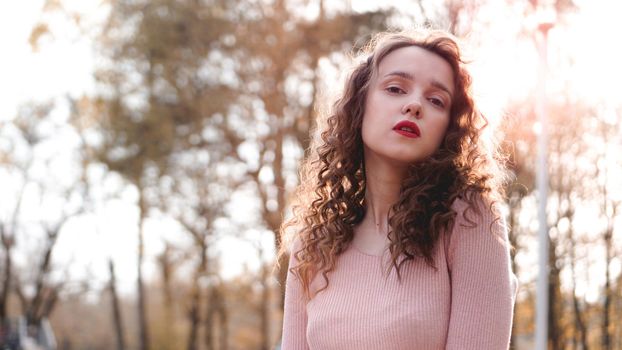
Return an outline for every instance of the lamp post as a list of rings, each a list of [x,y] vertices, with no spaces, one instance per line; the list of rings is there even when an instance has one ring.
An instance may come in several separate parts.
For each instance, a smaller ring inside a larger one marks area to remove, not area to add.
[[[547,21],[540,21],[537,28],[540,38],[538,45],[540,62],[539,63],[538,88],[536,104],[536,113],[540,127],[538,137],[538,157],[536,179],[536,183],[538,194],[538,216],[539,226],[538,233],[539,247],[538,262],[539,268],[537,282],[536,319],[536,350],[547,350],[548,346],[549,276],[549,241],[546,209],[547,205],[548,187],[547,147],[548,141],[547,122],[546,86],[548,42],[548,31],[555,25],[551,19]]]

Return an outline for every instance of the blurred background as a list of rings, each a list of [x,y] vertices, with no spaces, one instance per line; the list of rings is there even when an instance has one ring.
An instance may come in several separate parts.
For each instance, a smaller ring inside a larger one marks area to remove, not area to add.
[[[600,0],[498,0],[404,0],[399,2],[352,0],[31,0],[0,3],[0,339],[5,348],[56,349],[274,349],[280,340],[286,260],[280,269],[274,269],[278,226],[288,214],[288,201],[297,182],[297,167],[308,146],[317,113],[329,103],[357,49],[376,32],[390,28],[410,28],[427,25],[448,30],[464,41],[476,99],[508,156],[514,179],[506,188],[513,268],[520,281],[512,340],[513,349],[534,348],[538,263],[538,192],[535,185],[538,133],[548,129],[547,233],[549,248],[548,349],[622,349],[622,130],[622,67],[620,2]],[[545,125],[537,118],[538,106],[546,117]]]

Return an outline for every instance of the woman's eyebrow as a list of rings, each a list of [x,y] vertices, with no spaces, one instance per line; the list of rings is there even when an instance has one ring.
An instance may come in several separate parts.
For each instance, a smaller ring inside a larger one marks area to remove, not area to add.
[[[453,101],[453,96],[451,92],[448,87],[447,87],[442,83],[438,81],[434,80],[432,80],[430,84],[435,87],[446,92],[450,97]]]
[[[414,81],[415,79],[413,75],[407,72],[401,71],[393,71],[388,73],[383,77],[396,76],[407,80]],[[444,91],[449,95],[451,99],[453,99],[453,95],[447,86],[446,86],[442,83],[436,80],[432,80],[430,84],[431,85],[439,89]]]
[[[414,81],[414,76],[409,73],[402,71],[393,71],[388,73],[383,77],[395,76],[400,77],[405,79]]]

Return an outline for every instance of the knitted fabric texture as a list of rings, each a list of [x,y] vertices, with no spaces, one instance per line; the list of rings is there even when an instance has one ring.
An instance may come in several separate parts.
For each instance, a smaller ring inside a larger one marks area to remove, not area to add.
[[[305,302],[300,281],[290,271],[287,276],[282,341],[282,350],[329,349],[436,349],[489,350],[508,349],[512,324],[513,308],[518,286],[510,264],[507,231],[502,220],[495,221],[493,213],[484,209],[474,227],[462,217],[466,205],[463,201],[457,201],[452,208],[458,213],[451,233],[442,235],[434,254],[435,270],[420,259],[406,262],[402,267],[400,284],[393,268],[387,277],[386,268],[390,262],[388,251],[382,257],[365,254],[352,245],[338,258],[335,270],[328,275],[329,283],[328,288],[314,296],[309,302]],[[319,275],[310,283],[312,292],[324,286],[324,279]],[[291,253],[290,268],[298,263]]]

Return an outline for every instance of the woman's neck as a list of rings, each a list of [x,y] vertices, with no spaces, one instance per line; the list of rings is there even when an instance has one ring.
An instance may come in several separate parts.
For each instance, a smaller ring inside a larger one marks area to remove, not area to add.
[[[379,235],[386,236],[389,230],[388,223],[388,218],[391,208],[398,200],[402,183],[406,175],[406,167],[397,167],[393,164],[366,157],[365,168],[366,189],[365,198],[366,208],[367,208],[363,222],[367,227],[371,227]]]

